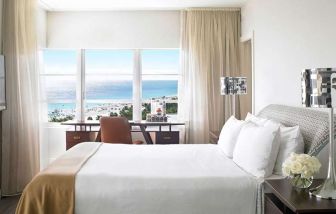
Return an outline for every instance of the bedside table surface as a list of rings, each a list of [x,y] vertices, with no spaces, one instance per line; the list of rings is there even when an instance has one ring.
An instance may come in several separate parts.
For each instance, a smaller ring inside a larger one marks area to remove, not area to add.
[[[308,190],[300,190],[295,188],[289,183],[288,179],[281,179],[277,180],[266,180],[265,183],[269,187],[273,194],[275,194],[278,199],[287,206],[294,212],[304,213],[325,212],[336,212],[336,200],[330,200],[317,198],[313,196],[309,195]],[[311,187],[315,187],[322,183],[323,179],[318,179],[313,182]]]

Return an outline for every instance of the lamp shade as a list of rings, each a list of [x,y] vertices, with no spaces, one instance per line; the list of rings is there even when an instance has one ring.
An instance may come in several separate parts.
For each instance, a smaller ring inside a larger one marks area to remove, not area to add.
[[[305,69],[302,73],[302,103],[304,107],[310,107],[327,108],[336,107],[336,68],[317,68],[315,69]]]
[[[247,81],[246,77],[221,77],[221,95],[238,95],[247,94]]]

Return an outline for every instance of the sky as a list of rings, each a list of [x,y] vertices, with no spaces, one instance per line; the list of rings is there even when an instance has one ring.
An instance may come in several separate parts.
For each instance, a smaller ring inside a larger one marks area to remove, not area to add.
[[[112,73],[133,74],[133,50],[85,50],[86,66],[86,73],[96,74],[99,73]],[[170,49],[168,50],[142,50],[142,74],[163,73],[178,73],[179,67],[179,49]],[[43,57],[44,65],[44,72],[47,73],[67,74],[76,73],[77,55],[77,50],[44,50]]]
[[[111,95],[113,90],[117,94],[121,91],[126,94],[126,90],[120,90],[127,87],[130,91],[132,87],[133,69],[133,50],[85,50],[86,80],[87,90],[91,96],[94,96],[94,91],[101,94],[100,98],[104,97],[102,92],[110,91]],[[51,50],[46,49],[43,53],[44,69],[44,73],[49,74],[69,74],[66,76],[41,76],[42,88],[46,88],[47,98],[62,99],[75,99],[77,63],[77,50]],[[179,50],[175,49],[167,50],[142,50],[142,64],[143,80],[173,80],[174,82],[159,83],[143,84],[143,96],[154,96],[156,93],[163,94],[166,86],[167,95],[171,95],[177,93],[177,85],[178,75],[163,75],[166,74],[178,74],[179,70]],[[113,89],[113,86],[119,89]]]

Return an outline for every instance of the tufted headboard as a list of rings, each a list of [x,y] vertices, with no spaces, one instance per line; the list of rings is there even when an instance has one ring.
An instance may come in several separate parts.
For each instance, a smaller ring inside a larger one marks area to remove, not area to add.
[[[329,141],[329,118],[328,112],[318,111],[311,108],[307,108],[293,107],[288,106],[271,104],[266,107],[259,112],[258,116],[265,118],[272,119],[281,123],[286,126],[292,126],[299,125],[302,134],[304,139],[305,147],[305,153],[312,155],[317,155]]]

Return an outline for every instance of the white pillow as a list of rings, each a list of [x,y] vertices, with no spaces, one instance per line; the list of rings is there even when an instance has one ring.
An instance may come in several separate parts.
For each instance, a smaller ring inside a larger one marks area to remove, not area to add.
[[[259,126],[252,122],[247,122],[241,130],[239,135],[237,141],[233,154],[233,161],[242,168],[246,171],[257,177],[267,177],[271,175],[274,167],[276,155],[274,159],[273,155],[278,153],[280,141],[275,140],[275,137],[278,133],[279,127],[271,125],[263,126]]]
[[[258,125],[263,125],[269,120],[267,119],[258,117],[248,112],[245,118],[245,121],[250,121]]]
[[[231,116],[226,122],[222,129],[219,137],[218,144],[225,154],[230,158],[232,158],[235,145],[236,144],[239,133],[245,122],[245,121],[238,120],[233,116]]]
[[[280,127],[280,145],[278,154],[273,173],[275,174],[282,175],[282,163],[289,157],[292,152],[299,153],[303,153],[304,151],[304,143],[302,135],[300,131],[299,126],[295,126],[293,127]]]
[[[291,152],[302,153],[304,152],[304,143],[302,135],[299,129],[299,126],[291,127],[286,127],[281,124],[269,119],[261,118],[256,116],[249,113],[248,113],[245,119],[245,121],[251,121],[259,125],[280,125],[279,135],[275,137],[280,141],[280,145],[278,154],[276,160],[273,173],[275,174],[282,175],[282,164],[287,158],[290,154]]]
[[[280,127],[279,132],[276,136],[274,140],[279,141],[279,145],[281,145],[282,142],[286,142],[288,139],[287,135],[285,133],[281,134],[280,135],[281,130],[284,130],[286,132],[285,126],[280,123],[277,122],[272,120],[272,119],[261,118],[249,113],[248,113],[245,119],[247,121],[251,121],[261,126],[270,126],[268,125]],[[271,163],[275,163],[274,166],[274,167],[278,169],[274,170],[276,169],[268,169],[274,172],[273,173],[282,175],[281,174],[282,172],[282,162],[280,165],[280,172],[279,169],[279,162],[277,166],[276,164],[277,162],[277,158],[279,154],[280,153],[276,153],[276,151],[273,151],[271,155],[271,160],[270,158]],[[280,146],[279,147],[279,152],[280,150]],[[271,165],[268,166],[271,167]],[[280,129],[283,128],[285,129]]]

